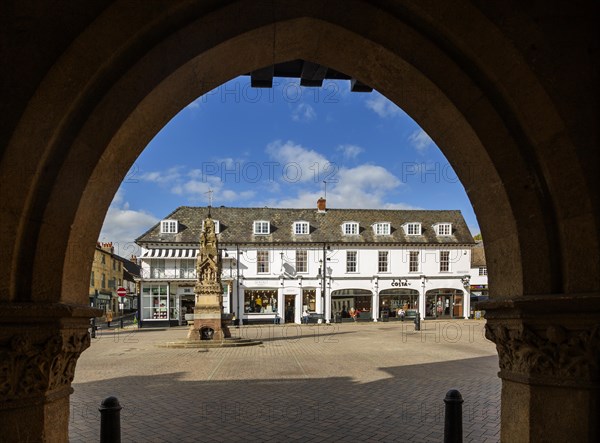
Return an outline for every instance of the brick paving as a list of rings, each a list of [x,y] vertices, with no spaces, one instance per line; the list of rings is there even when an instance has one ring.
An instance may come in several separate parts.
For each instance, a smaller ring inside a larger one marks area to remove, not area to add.
[[[197,442],[364,441],[439,442],[443,440],[444,412],[443,398],[449,389],[456,388],[463,394],[463,433],[465,442],[499,442],[500,380],[497,376],[498,360],[494,345],[483,337],[483,321],[473,320],[423,321],[421,332],[415,332],[412,322],[366,323],[347,323],[331,325],[248,326],[233,330],[233,335],[263,340],[261,346],[213,349],[207,350],[158,348],[155,343],[186,338],[186,328],[103,331],[79,359],[71,397],[70,442],[99,442],[100,421],[98,407],[103,398],[115,394],[123,405],[121,426],[123,442]]]

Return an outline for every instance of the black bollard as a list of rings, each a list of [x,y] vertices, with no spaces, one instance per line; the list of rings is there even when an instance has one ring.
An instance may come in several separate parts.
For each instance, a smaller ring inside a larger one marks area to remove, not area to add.
[[[414,320],[415,327],[415,331],[420,331],[420,317],[418,312]]]
[[[99,409],[101,416],[101,428],[100,443],[121,443],[120,418],[120,411],[122,408],[117,398],[112,396],[103,400]]]
[[[122,330],[124,326],[123,323],[124,319],[123,321],[123,316],[121,316],[120,319],[120,327]]]
[[[93,317],[91,323],[91,338],[96,338],[96,319],[97,318]]]
[[[459,391],[454,389],[448,391],[444,399],[445,407],[444,443],[462,443],[463,439],[462,424],[462,410],[463,398]]]

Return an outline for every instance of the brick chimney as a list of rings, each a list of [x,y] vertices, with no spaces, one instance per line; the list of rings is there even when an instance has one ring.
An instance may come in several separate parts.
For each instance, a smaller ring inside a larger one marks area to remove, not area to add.
[[[325,199],[322,197],[318,199],[317,203],[317,207],[319,212],[325,212],[326,210],[326,199]]]

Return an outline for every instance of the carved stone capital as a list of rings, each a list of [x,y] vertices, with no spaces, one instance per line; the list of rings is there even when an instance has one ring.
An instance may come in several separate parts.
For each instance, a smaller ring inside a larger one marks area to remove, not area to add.
[[[510,300],[490,301],[479,306],[486,311],[486,337],[495,343],[498,351],[501,378],[523,383],[556,386],[598,387],[600,381],[600,297],[594,295],[572,296],[546,296],[524,297]]]
[[[0,308],[0,389],[1,407],[13,407],[69,395],[71,391],[70,385],[73,379],[76,363],[80,355],[91,344],[88,330],[90,317],[98,313],[90,308],[48,303],[24,303],[20,304],[2,303]]]

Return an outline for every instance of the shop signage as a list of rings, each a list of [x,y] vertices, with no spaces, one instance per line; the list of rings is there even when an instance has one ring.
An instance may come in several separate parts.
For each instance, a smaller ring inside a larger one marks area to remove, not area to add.
[[[407,279],[396,279],[396,278],[392,280],[391,285],[393,287],[406,287],[410,285]]]

